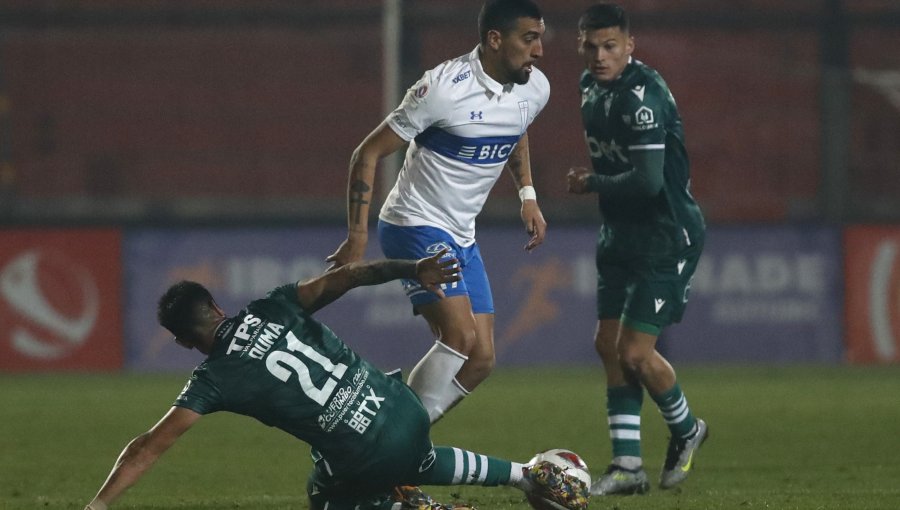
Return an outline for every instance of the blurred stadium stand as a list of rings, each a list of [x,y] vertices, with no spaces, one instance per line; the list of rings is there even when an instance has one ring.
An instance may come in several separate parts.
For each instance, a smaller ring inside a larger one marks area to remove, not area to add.
[[[122,0],[5,0],[0,3],[0,224],[25,224],[247,222],[343,222],[347,161],[355,145],[382,119],[381,1],[372,0],[286,1]],[[900,52],[894,51],[900,38],[900,4],[895,0],[769,0],[713,1],[622,0],[632,14],[638,58],[662,71],[675,95],[686,125],[695,191],[711,222],[896,221],[900,216]],[[586,1],[543,0],[548,29],[541,64],[553,87],[551,102],[531,130],[533,167],[544,210],[551,221],[595,221],[594,202],[566,198],[563,175],[569,166],[587,164],[578,111],[577,78],[581,68],[575,49],[575,23]],[[402,86],[412,84],[424,70],[471,49],[476,41],[475,17],[481,1],[404,1]],[[516,200],[512,185],[502,176],[482,220],[513,220],[506,205]]]

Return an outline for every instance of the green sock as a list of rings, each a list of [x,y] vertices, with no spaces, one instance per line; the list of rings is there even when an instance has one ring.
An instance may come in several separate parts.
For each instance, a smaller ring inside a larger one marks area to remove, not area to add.
[[[453,447],[435,447],[435,462],[421,474],[417,482],[422,485],[467,485],[500,486],[509,484],[513,465],[510,461],[496,458]]]
[[[607,411],[613,458],[620,457],[641,457],[640,436],[640,416],[643,398],[643,389],[639,386],[627,385],[607,388]]]
[[[691,412],[686,399],[677,381],[674,386],[669,390],[657,396],[650,395],[657,404],[662,415],[674,437],[687,438],[691,437],[695,433],[696,423],[695,418]]]

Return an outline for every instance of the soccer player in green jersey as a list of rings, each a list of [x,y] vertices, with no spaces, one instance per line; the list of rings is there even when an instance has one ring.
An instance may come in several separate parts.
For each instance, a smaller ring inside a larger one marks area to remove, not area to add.
[[[286,432],[312,446],[314,469],[306,485],[311,508],[315,510],[396,510],[400,509],[441,510],[452,508],[433,501],[414,485],[453,485],[514,486],[531,495],[546,498],[568,509],[583,510],[587,505],[587,486],[548,462],[526,465],[450,447],[433,447],[429,436],[430,418],[418,398],[398,377],[387,375],[359,357],[311,314],[355,287],[402,278],[417,280],[424,288],[442,298],[441,285],[460,280],[458,262],[442,251],[421,260],[389,260],[350,263],[308,281],[277,287],[263,299],[255,300],[234,317],[227,317],[207,289],[198,283],[183,281],[172,286],[159,300],[158,319],[182,346],[199,350],[208,357],[195,370],[171,408],[156,425],[130,442],[121,453],[112,470],[87,510],[103,510],[138,480],[169,447],[204,415],[225,410],[248,416]]]
[[[655,348],[661,329],[680,320],[687,304],[689,285],[704,244],[705,221],[689,189],[690,177],[681,119],[669,88],[656,71],[631,57],[635,46],[624,9],[614,4],[598,4],[587,9],[579,20],[579,51],[586,68],[580,78],[582,120],[593,169],[571,168],[567,176],[569,191],[575,194],[597,193],[603,221],[599,234],[596,257],[598,273],[598,324],[594,343],[606,370],[608,422],[613,458],[607,472],[591,485],[592,495],[646,493],[650,485],[642,464],[640,441],[640,416],[644,388],[656,403],[672,434],[659,486],[665,490],[682,482],[691,470],[696,451],[709,434],[706,423],[692,414],[671,365]]]

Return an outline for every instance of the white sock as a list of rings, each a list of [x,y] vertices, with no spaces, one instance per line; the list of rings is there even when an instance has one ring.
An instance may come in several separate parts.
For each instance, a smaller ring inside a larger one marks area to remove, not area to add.
[[[620,456],[616,457],[612,460],[612,463],[627,470],[633,471],[642,468],[642,461],[641,457],[631,456]]]
[[[533,484],[523,476],[523,472],[524,464],[515,462],[511,462],[511,468],[510,479],[508,485],[515,487],[526,493],[530,493],[534,488]]]
[[[408,385],[415,391],[429,415],[431,423],[435,423],[447,411],[469,393],[455,380],[455,376],[468,358],[437,340],[434,345],[425,355],[412,370],[408,378]]]

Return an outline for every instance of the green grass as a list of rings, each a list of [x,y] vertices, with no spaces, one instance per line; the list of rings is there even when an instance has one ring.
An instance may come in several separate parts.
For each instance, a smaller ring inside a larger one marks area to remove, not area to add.
[[[665,492],[654,489],[648,496],[593,499],[591,509],[630,510],[753,509],[900,509],[900,367],[724,367],[720,368],[681,368],[679,378],[695,413],[708,421],[712,435],[696,459],[696,470],[681,489]],[[160,419],[181,388],[186,376],[53,375],[0,376],[0,509],[79,508],[92,498],[125,443]],[[305,480],[309,470],[308,447],[285,434],[243,417],[221,414],[202,419],[139,483],[123,496],[116,508],[149,509],[306,509]],[[597,475],[609,460],[601,371],[582,369],[500,370],[433,429],[433,441],[521,461],[546,448],[565,447],[580,452]],[[450,501],[457,498],[477,504],[480,509],[528,509],[519,492],[509,488],[438,487],[427,489],[436,499]],[[667,432],[650,399],[646,399],[643,419],[644,457],[650,475],[655,479],[664,455]]]

